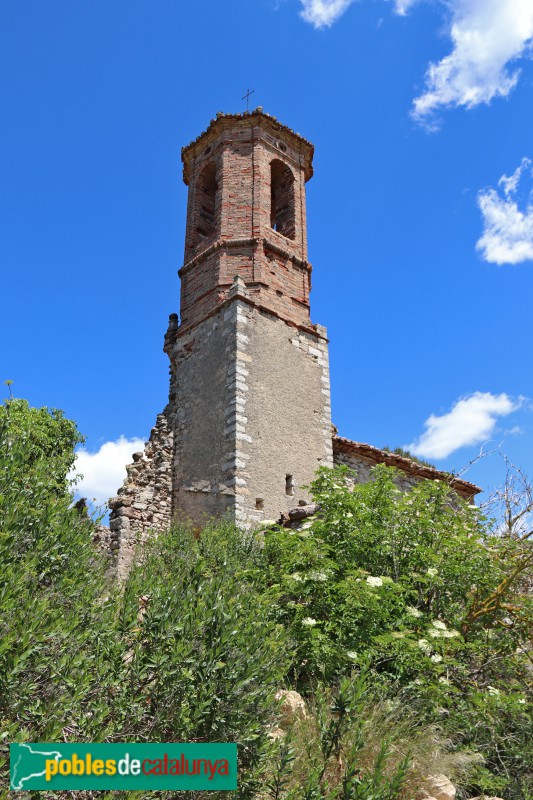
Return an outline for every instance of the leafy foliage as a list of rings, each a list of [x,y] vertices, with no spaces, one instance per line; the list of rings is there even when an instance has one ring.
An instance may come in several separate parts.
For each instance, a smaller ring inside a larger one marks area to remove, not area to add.
[[[66,475],[73,461],[73,445],[81,440],[74,424],[57,412],[31,408],[23,401],[13,400],[0,408],[0,722],[2,746],[9,741],[54,740],[77,735],[86,720],[91,720],[92,730],[96,732],[100,704],[93,704],[100,691],[105,696],[113,650],[111,601],[103,595],[105,564],[93,545],[91,525],[70,508],[72,498],[68,490]],[[5,751],[0,756],[0,771],[7,768]]]
[[[291,662],[291,649],[284,629],[268,618],[273,594],[260,590],[253,578],[261,559],[261,549],[255,539],[242,533],[229,524],[207,527],[197,539],[188,528],[178,527],[149,544],[142,563],[132,571],[120,603],[118,627],[127,658],[119,696],[114,702],[125,709],[124,725],[129,738],[165,741],[236,741],[239,745],[239,759],[241,774],[240,796],[247,797],[257,785],[258,774],[268,742],[267,727],[276,712],[275,694]],[[139,614],[138,598],[145,597],[145,613]],[[118,740],[125,735],[123,726],[114,735]]]
[[[298,647],[291,677],[305,691],[316,679],[337,680],[362,659],[371,659],[373,683],[392,695],[401,692],[407,703],[415,705],[426,722],[440,721],[443,728],[470,746],[479,746],[487,759],[487,768],[478,775],[496,774],[496,785],[478,780],[478,789],[504,787],[520,798],[520,783],[529,780],[527,769],[515,753],[524,753],[527,725],[528,650],[527,637],[531,619],[531,603],[526,591],[531,549],[521,540],[498,536],[476,508],[461,501],[441,482],[423,481],[406,494],[396,488],[394,469],[381,466],[374,468],[372,482],[353,486],[347,469],[321,470],[311,489],[322,510],[299,531],[280,529],[265,533],[269,583],[279,588],[280,598],[272,613],[294,633]],[[480,708],[488,709],[497,695],[509,705],[490,733],[480,731]]]
[[[274,800],[299,800],[303,798],[326,798],[330,800],[394,800],[399,797],[412,771],[412,760],[409,754],[400,752],[399,737],[394,735],[392,726],[379,730],[380,736],[375,737],[377,715],[372,713],[368,673],[363,669],[360,673],[343,679],[335,690],[320,684],[314,691],[314,705],[308,718],[295,722],[288,737],[279,741],[274,775],[267,783],[268,797]]]
[[[84,441],[84,437],[80,434],[74,422],[65,418],[62,410],[31,407],[25,399],[13,398],[0,405],[0,431],[2,447],[9,449],[11,444],[17,442],[19,447],[23,446],[26,466],[26,474],[31,472],[34,466],[46,463],[48,474],[47,491],[56,489],[60,495],[64,490],[69,470],[73,467],[75,459],[74,447]]]
[[[528,635],[531,611],[527,593],[531,552],[526,538],[499,534],[479,511],[461,502],[440,482],[422,482],[406,495],[396,488],[394,469],[377,467],[369,484],[353,486],[345,469],[321,470],[312,488],[322,511],[299,531],[276,528],[261,534],[245,534],[227,523],[207,526],[198,538],[184,525],[150,540],[124,586],[112,589],[106,576],[107,563],[94,544],[94,524],[74,511],[68,477],[80,434],[60,412],[31,408],[23,401],[10,399],[0,410],[0,775],[6,786],[8,741],[238,741],[240,764],[240,798],[370,798],[389,800],[411,796],[435,761],[420,745],[426,739],[443,760],[442,735],[454,738],[455,748],[480,751],[486,764],[469,761],[475,770],[463,785],[472,793],[499,792],[509,800],[528,799],[531,719],[528,706]],[[268,736],[280,718],[274,692],[285,682],[296,684],[309,697],[310,716],[276,745]]]
[[[73,459],[72,446],[80,438],[62,416],[32,409],[16,402],[16,425],[4,408],[0,428],[0,771],[2,786],[7,786],[7,743],[18,741],[238,741],[243,778],[240,797],[251,797],[268,743],[266,728],[276,712],[275,692],[290,664],[291,650],[284,629],[267,618],[271,594],[261,591],[253,579],[261,552],[256,542],[229,526],[208,529],[198,541],[187,528],[177,528],[153,541],[121,592],[111,590],[106,579],[106,564],[93,542],[94,526],[71,508],[72,497],[65,477]],[[38,421],[36,435],[30,435],[34,418]]]

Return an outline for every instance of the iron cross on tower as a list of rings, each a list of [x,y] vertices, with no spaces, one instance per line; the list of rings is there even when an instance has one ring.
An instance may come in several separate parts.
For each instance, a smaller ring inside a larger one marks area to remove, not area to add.
[[[247,105],[247,109],[245,110],[249,111],[249,97],[253,94],[255,90],[250,90],[248,88],[246,94],[240,99],[246,99]]]

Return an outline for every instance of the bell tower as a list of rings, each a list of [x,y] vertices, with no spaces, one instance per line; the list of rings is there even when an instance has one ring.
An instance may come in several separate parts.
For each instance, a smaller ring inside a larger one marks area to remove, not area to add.
[[[320,465],[333,465],[327,337],[325,328],[310,321],[311,266],[307,254],[305,185],[312,175],[313,145],[259,108],[242,114],[218,114],[205,131],[182,150],[183,176],[188,192],[184,263],[179,272],[181,280],[180,316],[171,314],[164,347],[170,361],[169,403],[158,419],[144,454],[136,454],[118,498],[112,502],[111,533],[119,542],[119,575],[132,556],[134,537],[169,524],[173,517],[186,517],[200,525],[207,518],[228,515],[244,528],[278,516],[308,499],[306,488]]]
[[[196,324],[226,298],[235,276],[244,279],[250,299],[294,325],[310,326],[309,301],[311,267],[307,259],[305,183],[312,175],[313,146],[273,118],[258,110],[241,115],[218,115],[203,134],[182,151],[184,181],[189,188],[184,265],[179,272],[181,280],[181,326]]]

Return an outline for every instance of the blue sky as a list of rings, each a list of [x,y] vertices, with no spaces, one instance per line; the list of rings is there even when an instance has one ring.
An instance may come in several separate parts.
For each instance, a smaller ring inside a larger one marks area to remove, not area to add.
[[[85,493],[102,498],[119,487],[121,467],[148,432],[167,401],[168,364],[161,348],[169,314],[179,307],[178,269],[182,264],[186,189],[181,180],[180,148],[198,135],[217,111],[239,112],[246,88],[254,88],[253,101],[316,144],[315,176],[308,185],[309,256],[313,264],[312,319],[329,328],[333,417],[342,435],[379,446],[408,446],[443,469],[459,470],[480,451],[501,446],[513,461],[533,474],[533,372],[531,365],[533,274],[533,60],[533,2],[526,0],[210,0],[195,4],[140,0],[19,0],[0,5],[0,258],[3,292],[0,380],[13,379],[13,392],[34,404],[59,407],[77,421],[88,442],[79,466],[86,475]],[[502,461],[493,456],[477,463],[465,476],[489,489],[503,478]]]

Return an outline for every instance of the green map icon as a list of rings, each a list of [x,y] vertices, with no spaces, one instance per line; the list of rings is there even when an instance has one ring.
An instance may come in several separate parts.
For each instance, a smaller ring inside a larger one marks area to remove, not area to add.
[[[34,788],[36,780],[41,786],[46,774],[46,762],[52,759],[57,762],[64,755],[52,745],[24,744],[11,745],[10,752],[11,777],[10,788],[15,791],[25,791]]]
[[[237,786],[237,744],[231,743],[18,743],[10,745],[10,787],[12,791],[50,790],[130,790],[134,789],[163,790],[235,790]]]

